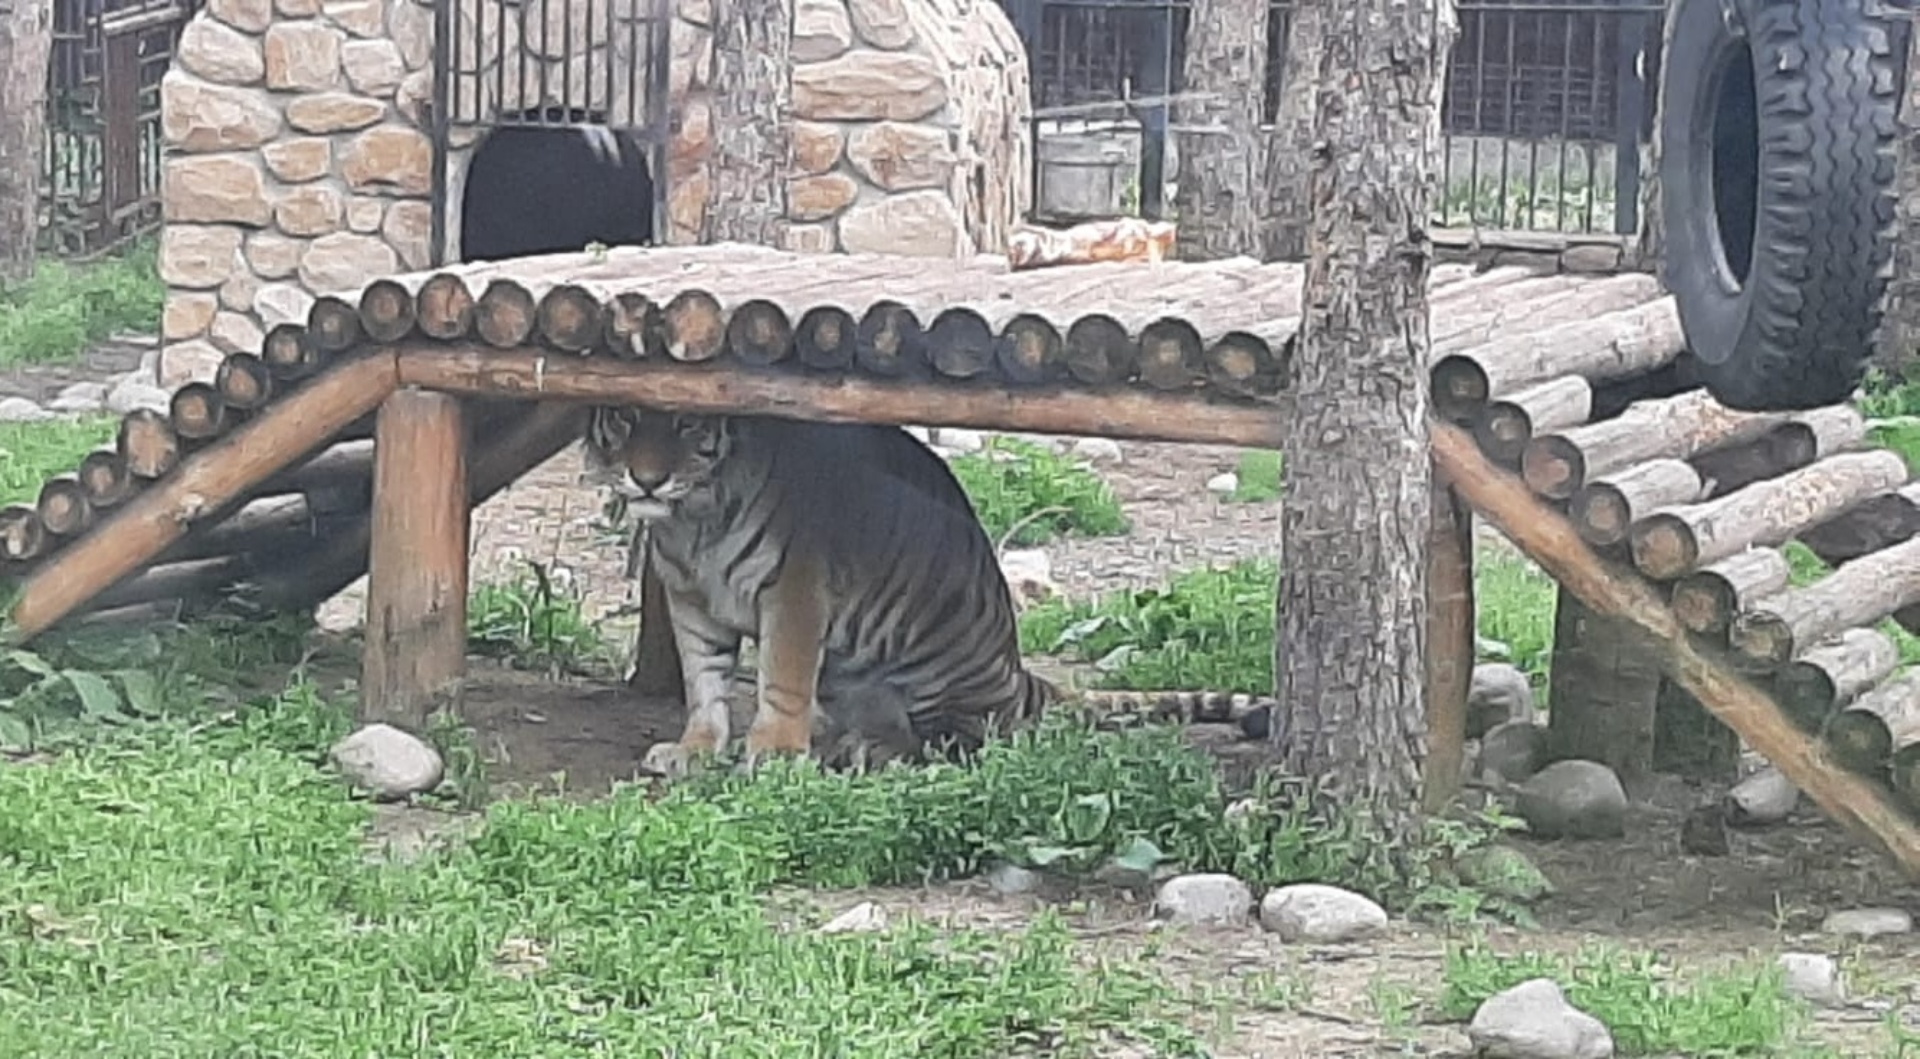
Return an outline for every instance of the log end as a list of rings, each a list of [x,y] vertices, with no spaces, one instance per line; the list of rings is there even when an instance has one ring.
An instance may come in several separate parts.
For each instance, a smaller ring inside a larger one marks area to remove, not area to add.
[[[1670,607],[1683,626],[1690,632],[1706,638],[1723,640],[1730,623],[1730,614],[1737,605],[1733,590],[1722,578],[1707,573],[1684,578],[1675,585],[1670,597]]]
[[[1685,521],[1669,513],[1656,513],[1634,524],[1629,535],[1633,564],[1646,576],[1657,581],[1668,581],[1682,576],[1691,570],[1698,558],[1698,544]]]
[[[1868,710],[1847,709],[1833,714],[1827,721],[1822,732],[1822,743],[1828,755],[1848,770],[1858,774],[1876,776],[1883,774],[1894,748],[1893,735],[1884,720]]]
[[[1570,501],[1569,513],[1583,539],[1597,548],[1612,548],[1626,541],[1632,525],[1632,513],[1629,501],[1621,490],[1608,483],[1596,482],[1580,490]]]
[[[700,363],[713,360],[725,352],[727,345],[727,322],[722,306],[712,294],[698,290],[688,290],[677,294],[662,311],[662,322],[665,335],[665,352],[675,360],[688,363]]]
[[[1448,420],[1463,425],[1471,422],[1491,397],[1491,381],[1485,370],[1470,357],[1456,354],[1443,357],[1431,368],[1430,376],[1433,405],[1436,413]]]
[[[1585,483],[1586,467],[1584,454],[1577,445],[1558,434],[1534,438],[1528,442],[1521,457],[1521,476],[1530,489],[1543,498],[1563,501],[1572,497]]]
[[[1794,637],[1791,628],[1783,618],[1766,611],[1751,611],[1738,616],[1733,622],[1729,632],[1729,645],[1742,667],[1750,672],[1773,672],[1792,661],[1795,653]]]
[[[1070,326],[1065,337],[1065,359],[1067,371],[1076,381],[1089,386],[1102,386],[1125,382],[1131,379],[1138,363],[1138,350],[1127,330],[1115,318],[1102,314],[1093,314],[1079,319]]]
[[[1517,467],[1527,443],[1532,439],[1532,421],[1526,409],[1514,403],[1501,401],[1490,403],[1474,421],[1473,430],[1475,441],[1490,460],[1504,467]]]

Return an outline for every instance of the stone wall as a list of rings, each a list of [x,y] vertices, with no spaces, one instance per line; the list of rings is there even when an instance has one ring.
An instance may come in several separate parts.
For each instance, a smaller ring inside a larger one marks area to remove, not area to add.
[[[796,0],[791,108],[794,119],[793,178],[789,187],[789,248],[814,251],[888,252],[942,257],[1003,250],[1008,229],[1024,217],[1031,203],[1030,91],[1024,50],[1000,6],[990,0]],[[680,121],[670,150],[670,240],[694,242],[703,220],[710,144],[707,77],[712,63],[708,0],[680,0],[673,32],[672,89]]]
[[[209,0],[186,28],[162,89],[165,150],[160,270],[168,291],[163,321],[162,386],[209,377],[226,352],[257,349],[266,329],[305,317],[315,295],[355,289],[377,275],[430,267],[432,153],[427,112],[432,96],[433,13],[422,0]],[[877,251],[943,257],[998,251],[1031,204],[1028,71],[1024,51],[1004,13],[993,0],[797,0],[791,99],[795,125],[788,247],[813,251]],[[458,0],[457,119],[477,121],[558,101],[541,88],[586,69],[636,61],[625,34],[569,61],[551,41],[591,39],[567,17],[608,19],[607,3]],[[667,242],[697,242],[708,186],[711,14],[709,0],[676,0],[671,32]],[[459,201],[478,130],[456,126],[448,168],[449,257],[458,260]],[[622,91],[634,79],[594,77],[588,105],[616,114],[645,112]],[[615,25],[638,17],[639,0],[616,0]],[[514,74],[495,77],[502,55]]]

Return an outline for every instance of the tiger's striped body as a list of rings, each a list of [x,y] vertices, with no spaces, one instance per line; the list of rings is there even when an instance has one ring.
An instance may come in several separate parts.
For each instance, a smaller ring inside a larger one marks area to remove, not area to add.
[[[588,478],[627,497],[629,509],[649,524],[649,558],[661,577],[686,686],[689,716],[680,740],[650,750],[647,767],[672,775],[686,768],[693,755],[726,747],[731,735],[726,693],[742,641],[752,636],[760,654],[756,707],[746,740],[748,756],[818,751],[830,760],[859,756],[871,761],[917,757],[927,750],[971,751],[992,731],[1016,728],[1060,698],[1059,690],[1021,664],[1013,600],[992,546],[959,482],[939,456],[897,426],[802,423],[773,417],[699,417],[627,408],[597,408],[586,445]],[[1249,698],[1198,693],[1092,693],[1090,705],[1153,714],[1242,713],[1259,705]]]

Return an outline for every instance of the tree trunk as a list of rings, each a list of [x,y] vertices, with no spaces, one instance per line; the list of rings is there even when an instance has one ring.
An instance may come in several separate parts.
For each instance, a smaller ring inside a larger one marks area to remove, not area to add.
[[[0,285],[26,277],[33,267],[39,227],[39,190],[45,127],[46,95],[51,47],[51,0],[0,0]]]
[[[1665,237],[1659,174],[1661,153],[1660,123],[1664,118],[1666,104],[1665,77],[1661,75],[1644,89],[1653,95],[1655,109],[1653,133],[1640,153],[1640,193],[1638,205],[1639,225],[1637,236],[1637,253],[1642,265],[1656,276],[1661,275],[1661,263],[1664,253]],[[1670,46],[1674,0],[1667,0],[1661,18],[1662,68],[1672,55]],[[1655,72],[1644,53],[1642,59],[1651,74]]]
[[[1176,194],[1178,257],[1184,260],[1210,260],[1260,252],[1260,209],[1255,182],[1260,162],[1262,104],[1266,67],[1268,0],[1197,0],[1189,23],[1182,81],[1187,91],[1216,93],[1217,99],[1182,105],[1181,125],[1214,127],[1208,131],[1182,133],[1181,177]]]
[[[1307,177],[1314,157],[1316,97],[1325,41],[1325,17],[1330,0],[1296,0],[1287,17],[1287,33],[1276,117],[1264,151],[1264,178],[1267,188],[1265,237],[1261,257],[1267,261],[1305,259],[1310,209]]]
[[[1895,265],[1887,299],[1888,304],[1875,359],[1876,365],[1894,374],[1912,374],[1915,342],[1920,341],[1920,249],[1920,19],[1909,25],[1907,79],[1899,114],[1901,133],[1898,150],[1896,178],[1898,224],[1895,240]]]
[[[1438,169],[1440,88],[1454,24],[1451,0],[1355,0],[1328,8],[1313,127],[1312,212],[1302,325],[1293,363],[1297,411],[1283,432],[1290,465],[1283,515],[1276,672],[1282,705],[1273,734],[1290,773],[1321,780],[1337,802],[1372,808],[1377,824],[1404,835],[1417,823],[1425,740],[1426,554],[1431,502],[1427,423],[1429,350],[1427,225]]]
[[[711,112],[713,147],[709,163],[710,187],[702,242],[736,241],[777,247],[785,226],[790,145],[789,107],[793,8],[784,0],[716,0],[714,7],[714,67]]]

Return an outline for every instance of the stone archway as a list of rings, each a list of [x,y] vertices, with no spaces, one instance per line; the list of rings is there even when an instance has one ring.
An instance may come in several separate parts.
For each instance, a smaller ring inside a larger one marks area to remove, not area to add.
[[[595,241],[610,246],[654,244],[655,186],[645,145],[634,135],[610,132],[597,124],[591,129],[506,125],[493,129],[473,146],[457,206],[457,223],[448,225],[463,260],[486,260],[577,250]]]

